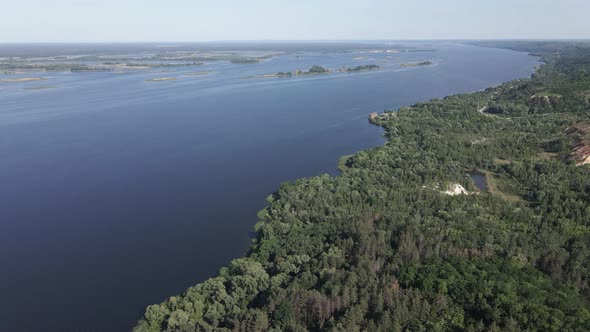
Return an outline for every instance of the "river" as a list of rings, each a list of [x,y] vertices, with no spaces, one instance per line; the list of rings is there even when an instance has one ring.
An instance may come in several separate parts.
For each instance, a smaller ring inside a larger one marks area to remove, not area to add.
[[[133,327],[147,304],[158,303],[215,274],[219,268],[245,253],[258,210],[265,206],[265,198],[284,181],[327,173],[337,175],[338,157],[383,144],[382,130],[368,123],[367,114],[457,93],[472,92],[516,78],[529,77],[539,59],[519,52],[451,43],[433,43],[431,52],[372,52],[374,46],[352,52],[330,51],[330,43],[321,50],[302,48],[257,64],[234,64],[227,62],[208,62],[197,68],[175,68],[166,73],[155,69],[132,72],[38,73],[47,79],[41,82],[0,83],[0,288],[0,320],[5,331],[127,331]],[[243,77],[307,68],[314,64],[334,69],[374,63],[381,66],[381,70],[287,78],[247,79]],[[434,65],[402,68],[399,64],[431,60]],[[177,78],[173,81],[145,82],[164,75]],[[52,85],[56,87],[34,90],[25,88]],[[208,75],[186,75],[198,71],[208,71]]]

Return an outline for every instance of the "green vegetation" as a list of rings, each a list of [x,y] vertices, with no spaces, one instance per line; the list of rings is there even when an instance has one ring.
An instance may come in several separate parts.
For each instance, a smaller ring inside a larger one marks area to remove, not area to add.
[[[298,70],[295,71],[295,75],[311,75],[324,74],[331,73],[331,70],[330,70],[318,65],[314,65],[310,67],[308,71],[304,71]]]
[[[433,65],[433,62],[431,61],[421,61],[423,62],[408,63],[404,63],[399,66],[403,67],[411,67],[428,66]]]
[[[0,63],[0,69],[11,70],[22,70],[45,71],[51,72],[64,71],[78,72],[97,71],[111,71],[108,68],[77,63],[39,63],[17,62],[11,62],[9,63]]]
[[[258,52],[212,52],[208,53],[196,52],[164,52],[162,53],[146,53],[139,56],[134,56],[127,54],[111,55],[105,54],[64,56],[33,58],[28,57],[6,58],[0,60],[0,71],[4,72],[19,71],[46,71],[51,72],[68,71],[72,72],[119,71],[127,69],[140,69],[197,66],[202,65],[206,62],[218,61],[227,61],[233,63],[257,63],[265,59],[269,59],[281,53],[278,52],[268,52],[264,53]]]
[[[380,66],[372,64],[371,65],[367,65],[357,66],[353,68],[347,68],[343,71],[348,72],[359,72],[366,71],[375,70],[380,68]]]
[[[147,63],[139,62],[123,63],[106,61],[99,65],[91,64],[65,62],[57,63],[35,63],[31,64],[18,62],[5,64],[0,63],[0,69],[36,71],[59,72],[63,71],[76,72],[107,72],[125,69],[159,68],[177,67],[198,66],[204,64],[200,62],[188,63]]]
[[[330,71],[325,68],[321,66],[315,65],[309,69],[308,73],[326,73]]]
[[[152,54],[147,53],[141,57],[132,57],[124,55],[118,56],[100,55],[80,56],[69,58],[62,57],[52,58],[52,60],[73,60],[81,62],[90,61],[94,62],[101,61],[111,63],[120,63],[137,61],[144,62],[173,61],[195,62],[208,61],[233,61],[237,63],[253,63],[258,62],[263,59],[268,59],[280,53],[272,52],[250,56],[246,54],[231,52],[216,52],[204,53],[196,51],[198,52],[168,52]]]
[[[260,60],[256,58],[252,58],[239,56],[233,56],[229,58],[229,62],[233,63],[242,64],[259,63],[260,61]]]
[[[296,70],[295,72],[279,72],[271,74],[256,75],[245,77],[245,79],[260,78],[266,78],[289,77],[303,75],[327,74],[332,72],[330,70],[318,65],[314,65],[307,71]],[[347,68],[339,70],[341,72],[347,72],[351,73],[374,70],[381,68],[377,65],[364,65],[351,68]]]
[[[326,175],[285,183],[267,200],[269,204],[256,227],[256,238],[247,256],[230,262],[218,275],[162,303],[149,306],[134,331],[520,331],[589,331],[590,323],[590,167],[578,165],[568,158],[575,143],[564,130],[575,124],[590,122],[590,105],[586,99],[590,90],[590,45],[578,43],[513,43],[502,46],[541,54],[546,64],[528,80],[517,80],[473,94],[456,95],[387,112],[371,120],[385,128],[388,143],[342,160],[342,176],[333,177]],[[480,169],[488,179],[489,193],[449,196],[432,188],[445,188],[452,182],[474,190],[468,172]],[[531,96],[550,93],[560,95],[558,103],[528,103]],[[494,116],[478,111],[487,104]]]
[[[314,65],[307,71],[296,70],[295,72],[279,72],[271,74],[254,75],[252,76],[244,77],[244,79],[263,78],[268,78],[289,77],[303,75],[308,75],[327,74],[332,72],[330,70],[320,66]]]
[[[244,77],[244,79],[263,78],[269,78],[288,77],[292,77],[294,74],[290,72],[276,72],[278,73],[269,74],[255,75]]]
[[[350,162],[351,162],[351,158],[355,155],[346,155],[341,157],[340,157],[338,161],[338,165],[337,168],[342,172],[346,171]]]

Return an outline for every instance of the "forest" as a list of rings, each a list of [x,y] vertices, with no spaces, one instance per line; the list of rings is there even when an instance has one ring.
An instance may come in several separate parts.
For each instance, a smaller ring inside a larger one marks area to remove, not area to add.
[[[590,167],[570,159],[576,140],[565,129],[590,123],[590,42],[482,42],[477,45],[525,51],[540,56],[544,64],[528,79],[516,80],[472,94],[453,95],[382,113],[372,121],[386,129],[387,144],[349,156],[341,166],[341,176],[322,175],[282,184],[269,198],[248,254],[221,269],[218,275],[160,303],[148,306],[134,332],[166,331],[590,331]],[[476,187],[470,176],[474,171],[486,175],[487,191]],[[443,191],[451,185],[461,185],[467,193],[450,195]]]

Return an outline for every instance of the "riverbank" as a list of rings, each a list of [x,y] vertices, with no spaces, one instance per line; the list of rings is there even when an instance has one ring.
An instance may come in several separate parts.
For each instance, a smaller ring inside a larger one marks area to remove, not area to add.
[[[477,111],[480,104],[526,104],[531,95],[561,68],[578,68],[579,58],[562,57],[558,66],[545,66],[530,80],[519,80],[470,94],[453,95],[388,112],[372,120],[385,129],[388,142],[382,146],[357,153],[346,160],[341,177],[319,176],[282,184],[258,225],[255,241],[246,257],[234,260],[216,276],[161,304],[149,306],[135,331],[150,331],[166,328],[238,329],[253,325],[262,331],[270,328],[299,330],[360,329],[426,328],[433,321],[453,329],[473,329],[480,325],[506,328],[507,321],[521,329],[536,329],[545,325],[548,312],[567,318],[551,324],[558,330],[590,325],[581,313],[588,310],[586,299],[562,280],[579,281],[579,272],[590,266],[587,260],[577,271],[563,272],[570,256],[578,255],[576,250],[567,251],[554,270],[541,264],[573,241],[586,241],[578,235],[589,233],[584,220],[585,196],[570,185],[583,180],[580,186],[590,185],[587,168],[577,167],[563,159],[536,159],[543,152],[570,153],[563,126],[570,122],[590,121],[587,110],[545,105],[525,115],[511,113],[520,108],[508,107],[501,118],[487,116]],[[467,187],[471,180],[465,174],[474,169],[493,171],[523,200],[507,201],[493,194],[449,196],[431,189],[435,185],[456,184]],[[553,86],[567,87],[564,99],[577,100],[579,93],[564,76],[561,81],[552,81]],[[560,213],[565,196],[570,200],[568,217]],[[503,306],[491,308],[483,304],[502,301]],[[416,309],[435,306],[437,310],[426,313]],[[561,227],[564,221],[578,232]],[[400,311],[409,315],[396,318]],[[558,176],[563,179],[558,182],[550,180]],[[557,297],[563,298],[563,302],[552,301]],[[581,57],[590,58],[590,50]],[[511,160],[499,164],[494,160]],[[581,287],[589,284],[585,277]]]
[[[336,74],[297,79],[239,80],[243,76],[321,65],[335,70],[353,62],[354,53],[324,51],[334,49],[331,43],[318,52],[277,58],[257,65],[234,65],[221,62],[200,68],[186,68],[165,75],[152,70],[121,74],[107,72],[53,73],[46,82],[3,83],[0,139],[3,154],[11,157],[0,165],[2,188],[20,188],[16,191],[0,190],[0,197],[5,204],[1,214],[0,234],[16,241],[2,241],[0,260],[38,273],[23,280],[17,270],[7,270],[0,279],[6,290],[3,294],[10,304],[0,314],[4,330],[67,330],[69,313],[76,311],[79,329],[125,331],[131,329],[146,306],[159,302],[217,274],[221,267],[247,252],[257,211],[268,205],[263,199],[285,181],[327,173],[333,176],[340,174],[335,165],[339,157],[384,144],[382,127],[367,125],[367,114],[446,95],[483,89],[498,82],[528,75],[537,61],[526,54],[466,46],[443,46],[435,53],[372,54],[369,63],[382,64],[384,69],[365,74]],[[399,70],[399,62],[381,62],[391,56],[414,62],[424,58],[440,58],[440,65],[407,71]],[[72,211],[72,193],[83,193],[84,202],[101,202],[100,208],[81,203]],[[22,91],[26,86],[55,85],[60,88],[41,91]],[[166,76],[179,78],[172,82],[146,83],[146,79]],[[198,70],[211,71],[211,75],[191,78],[184,75]],[[79,293],[92,300],[82,306],[74,300]],[[306,212],[298,210],[286,220],[305,218]],[[52,279],[52,294],[45,295],[44,284]],[[30,197],[43,197],[51,190],[51,200],[30,200]],[[30,235],[32,226],[44,241]],[[364,194],[362,188],[351,188],[351,193]],[[319,218],[316,209],[308,209],[314,219]],[[41,167],[57,171],[53,172],[34,172]],[[110,294],[119,294],[115,302]],[[94,260],[78,259],[82,255]],[[32,311],[36,319],[28,319]]]

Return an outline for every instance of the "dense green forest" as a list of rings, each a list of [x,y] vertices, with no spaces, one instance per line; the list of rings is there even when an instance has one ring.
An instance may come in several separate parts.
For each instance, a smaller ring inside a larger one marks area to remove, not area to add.
[[[341,177],[319,176],[284,184],[268,199],[269,204],[256,228],[256,236],[247,257],[234,260],[216,276],[160,304],[149,306],[134,331],[559,331],[590,331],[590,169],[569,158],[575,141],[564,129],[574,124],[590,123],[590,44],[567,42],[487,42],[480,45],[509,48],[540,55],[545,63],[530,79],[516,80],[477,93],[451,96],[383,113],[372,121],[386,128],[387,144],[353,155],[343,163]],[[478,189],[469,175],[475,172],[486,175],[487,189]],[[460,184],[469,194],[447,195],[443,189]]]

